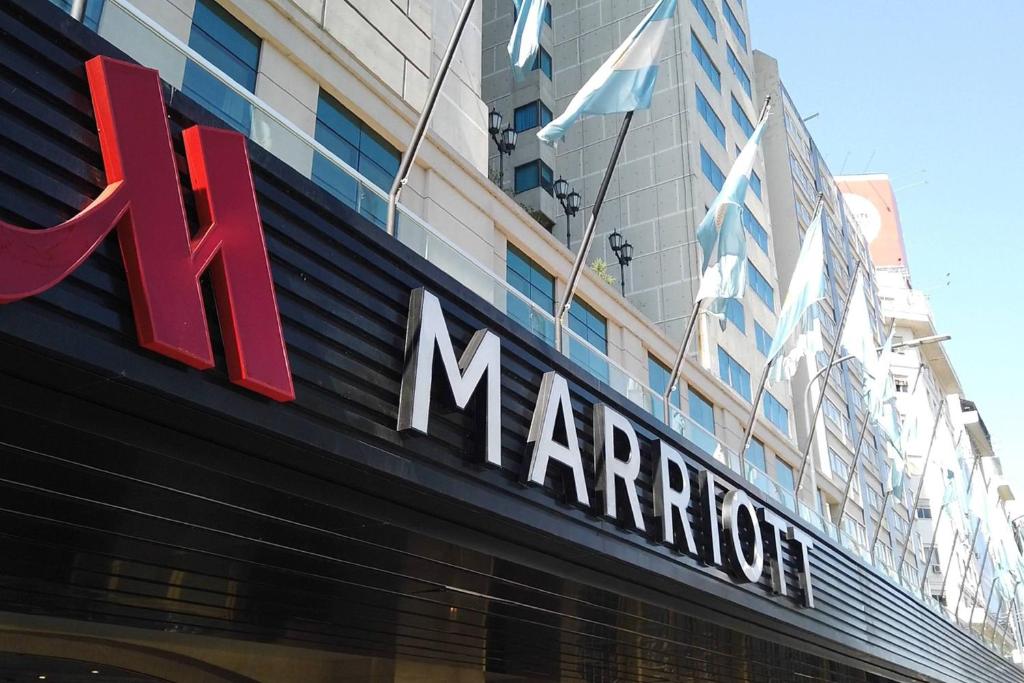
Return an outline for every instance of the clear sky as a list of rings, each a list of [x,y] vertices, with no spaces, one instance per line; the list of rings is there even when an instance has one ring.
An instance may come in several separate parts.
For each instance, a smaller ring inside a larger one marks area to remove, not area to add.
[[[807,123],[833,174],[887,173],[893,179],[914,286],[930,295],[937,331],[954,336],[946,345],[967,397],[978,404],[1019,502],[1024,499],[1024,413],[1019,412],[1024,384],[1024,284],[1024,157],[1024,36],[1024,0],[1001,0],[925,2],[921,0],[748,0],[753,47],[776,57],[784,83],[803,117],[821,114]]]

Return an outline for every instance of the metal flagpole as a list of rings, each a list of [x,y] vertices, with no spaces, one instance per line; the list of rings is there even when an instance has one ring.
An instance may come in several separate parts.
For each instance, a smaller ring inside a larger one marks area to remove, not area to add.
[[[634,112],[629,110],[625,115],[622,124],[600,187],[567,284],[566,290],[558,308],[558,313],[556,317],[556,347],[560,352],[564,352],[563,328],[577,288],[587,254],[593,241],[598,216],[602,205],[623,144],[624,139],[628,131]]]
[[[942,574],[942,579],[940,587],[940,595],[945,596],[946,592],[946,585],[951,567],[955,556],[956,544],[959,538],[960,531],[958,527],[954,532],[954,536],[950,546],[951,550],[950,557],[945,569]]]
[[[796,482],[795,493],[798,498],[807,466],[813,441],[813,437],[827,391],[827,383],[841,344],[842,335],[846,324],[850,307],[850,301],[856,288],[856,278],[861,277],[861,264],[857,260],[856,275],[844,303],[844,311],[838,328],[836,332],[836,338],[822,380],[822,389],[815,406],[809,426],[809,430],[802,457],[801,465]]]
[[[935,544],[940,523],[948,503],[943,503],[940,507],[939,511],[933,522],[934,528],[933,534],[928,545],[928,553],[925,560],[924,569],[920,585],[922,591],[927,578],[927,571],[930,566],[931,560],[935,552]]]
[[[476,0],[466,0],[461,13],[458,18],[446,50],[433,81],[424,106],[410,142],[402,156],[399,168],[389,192],[387,218],[387,234],[394,237],[397,202],[420,146],[439,94],[465,27],[468,21]]]
[[[86,4],[87,0],[73,0],[69,14],[73,18],[79,22],[83,21],[86,8]]]
[[[989,553],[991,542],[991,538],[986,538],[985,550],[982,559],[983,563],[979,571],[979,575],[974,594],[972,596],[972,612],[977,603],[978,596],[983,579],[984,571],[988,565]]]
[[[974,552],[974,547],[981,524],[981,519],[979,518],[976,524],[974,532],[972,534],[970,543],[968,545],[968,557],[966,561],[956,603],[956,613],[959,614],[959,606],[962,599],[968,573],[968,569],[970,565],[970,559]]]
[[[875,529],[870,549],[870,555],[873,563],[875,558],[874,551],[879,538],[882,525],[888,504],[892,497],[892,489],[888,490],[883,498],[883,502],[881,507],[879,521]]]
[[[912,536],[913,528],[916,521],[916,511],[918,507],[933,449],[935,439],[943,411],[946,407],[946,402],[942,401],[938,409],[929,444],[914,500],[913,506],[909,512],[909,522],[908,531],[901,550],[900,558],[897,570],[897,574],[902,576],[901,572],[905,561],[906,553],[908,547]]]
[[[868,427],[870,423],[870,412],[865,408],[864,418],[851,467],[850,475],[846,484],[839,517],[839,523],[841,527],[845,515],[845,511],[852,490],[852,486],[855,479],[862,446],[865,440]]]
[[[996,584],[997,578],[994,578],[990,589],[983,616],[983,620],[981,636],[984,641],[984,636],[987,626],[988,616],[992,599],[998,591]],[[999,612],[1001,609],[1002,598],[1000,598],[1000,604],[996,616],[996,621],[998,621]]]
[[[1017,600],[1015,595],[1008,606],[1007,615],[1007,622],[1003,629],[1000,641],[999,649],[1002,654],[1005,650],[1005,645],[1006,639],[1011,623],[1013,613],[1016,608]]]

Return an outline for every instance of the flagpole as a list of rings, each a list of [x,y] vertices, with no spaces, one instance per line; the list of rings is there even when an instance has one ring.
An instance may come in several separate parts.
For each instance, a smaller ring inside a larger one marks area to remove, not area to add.
[[[985,610],[983,616],[983,620],[981,636],[983,640],[987,626],[988,617],[992,599],[998,591],[996,584],[998,577],[997,575],[993,580],[986,603]],[[998,620],[998,612],[997,610],[996,621]]]
[[[935,552],[935,544],[937,537],[940,522],[947,507],[948,503],[943,503],[940,507],[938,514],[933,523],[934,527],[933,534],[928,545],[929,549],[925,561],[925,570],[922,575],[922,579],[920,583],[920,587],[923,592],[925,583],[927,579],[927,570],[930,565],[931,560]]]
[[[870,411],[865,409],[864,414],[864,418],[851,466],[850,476],[846,484],[839,517],[839,521],[840,529],[844,518],[846,507],[848,503],[852,489],[852,485],[855,479],[860,457],[862,446],[865,440],[868,427],[870,423]]]
[[[916,511],[918,507],[933,449],[935,439],[943,411],[948,403],[941,401],[937,412],[926,455],[925,460],[918,483],[913,506],[909,512],[909,525],[908,532],[901,551],[898,573],[902,570],[903,565],[905,561],[906,552],[912,535],[914,525],[916,521]]]
[[[940,589],[940,595],[945,596],[946,592],[946,585],[955,555],[956,548],[956,544],[959,539],[960,529],[956,528],[954,531],[954,536],[950,546],[951,548],[950,557],[945,569],[942,574],[942,579]]]
[[[680,375],[687,350],[695,329],[704,300],[699,300],[695,303],[685,331],[662,398],[664,406],[665,423],[670,424],[671,411],[670,404],[670,397],[675,388]],[[767,95],[759,115],[757,125],[760,125],[769,114],[771,101],[771,95]],[[741,463],[744,462],[744,449],[740,453]]]
[[[956,614],[959,615],[959,608],[963,595],[971,559],[970,559],[974,552],[974,547],[981,524],[981,519],[979,517],[967,548],[968,556],[964,569],[956,603]]]
[[[983,564],[981,566],[977,583],[974,594],[972,596],[972,612],[977,603],[978,596],[983,579],[983,575],[985,570],[988,565],[989,555],[990,555],[989,551],[991,544],[991,538],[990,536],[986,539],[985,550],[982,559]]]
[[[476,0],[466,0],[455,26],[444,55],[432,82],[430,90],[409,144],[402,156],[399,168],[389,192],[386,228],[388,235],[394,236],[397,204],[401,192],[407,181],[407,177],[417,154],[436,103],[437,98],[446,76],[458,45]]]
[[[856,278],[861,277],[861,265],[858,259],[855,278],[852,283],[844,303],[844,309],[839,326],[836,332],[836,339],[822,378],[822,388],[813,412],[806,443],[802,455],[801,464],[795,487],[795,496],[798,500],[809,458],[814,435],[827,390],[827,383],[841,344],[842,334],[846,324],[850,308],[850,301],[856,288]]]
[[[999,647],[1000,654],[1005,657],[1005,647],[1006,637],[1009,631],[1014,610],[1016,609],[1017,601],[1016,595],[1015,594],[1008,607],[1007,614],[1007,622],[1003,629]]]
[[[599,213],[601,208],[625,138],[629,128],[634,112],[629,110],[625,115],[607,167],[603,178],[584,234],[570,274],[565,293],[559,306],[556,318],[556,347],[559,351],[564,353],[564,347],[563,328],[579,282],[586,257],[593,240]]]
[[[875,548],[876,548],[885,514],[888,504],[892,497],[892,489],[888,490],[883,498],[883,502],[881,507],[879,520],[875,530],[871,546],[869,551],[873,564],[875,559]]]

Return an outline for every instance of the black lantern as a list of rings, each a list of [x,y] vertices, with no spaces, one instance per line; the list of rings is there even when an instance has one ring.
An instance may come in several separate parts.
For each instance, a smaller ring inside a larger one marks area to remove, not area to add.
[[[488,131],[496,146],[499,156],[499,173],[498,184],[503,190],[504,168],[504,156],[510,156],[516,146],[518,134],[510,124],[502,130],[503,117],[497,110],[491,109],[488,115]]]
[[[616,230],[609,235],[609,244],[616,257],[620,267],[621,274],[620,278],[621,290],[623,297],[625,297],[625,269],[633,259],[633,253],[634,249],[632,244],[625,240],[621,233]]]
[[[559,201],[562,207],[566,217],[566,246],[571,249],[571,239],[570,218],[575,216],[581,205],[581,195],[573,189],[570,190],[569,183],[560,176],[553,186],[555,196]]]

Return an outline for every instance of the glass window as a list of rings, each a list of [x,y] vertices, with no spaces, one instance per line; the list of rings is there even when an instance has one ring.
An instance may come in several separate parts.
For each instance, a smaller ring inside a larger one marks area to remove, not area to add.
[[[197,0],[188,45],[245,89],[254,92],[261,45],[259,37],[212,0]],[[212,111],[223,117],[233,128],[248,135],[251,124],[251,107],[249,103],[200,66],[188,59],[184,73],[182,91]]]
[[[764,416],[784,434],[789,435],[789,414],[787,409],[772,395],[770,391],[764,391],[763,412]]]
[[[720,93],[721,89],[721,77],[719,69],[715,65],[710,55],[703,46],[695,34],[691,31],[691,48],[694,55],[711,82]]]
[[[700,148],[701,154],[701,167],[704,175],[716,190],[720,190],[724,183],[725,177],[720,168],[714,162],[702,144]]]
[[[516,131],[520,133],[533,128],[547,125],[552,119],[552,113],[548,107],[538,100],[517,108],[514,110],[514,127]]]
[[[83,25],[95,32],[98,31],[99,23],[105,0],[89,0],[86,4],[85,13],[82,20]],[[49,1],[65,12],[70,13],[73,5],[73,0],[51,0]]]
[[[850,478],[850,470],[849,466],[835,450],[829,448],[830,463],[833,475],[833,479],[844,482]]]
[[[648,353],[649,384],[655,395],[652,399],[651,411],[658,420],[664,420],[664,405],[660,398],[664,393],[667,387],[671,370]],[[670,404],[681,410],[680,394],[677,384],[670,397]]]
[[[766,357],[773,341],[773,339],[759,323],[756,320],[754,324],[756,345],[759,352]]]
[[[926,504],[921,504],[917,509],[916,513],[916,517],[920,519],[930,519],[932,516],[930,507]]]
[[[745,313],[743,305],[741,301],[733,298],[725,299],[725,316],[726,320],[734,324],[739,331],[745,334]]]
[[[548,3],[545,4],[543,11],[543,21],[550,27],[552,27],[552,7],[549,1]]]
[[[756,196],[760,199],[762,199],[762,182],[759,176],[756,172],[752,171],[750,178],[750,187]]]
[[[717,42],[717,25],[713,15],[705,1],[706,0],[692,0],[693,5],[712,38]]]
[[[726,20],[738,42],[744,51],[748,50],[747,39],[746,35],[729,4],[726,0],[722,0],[722,7]]]
[[[569,323],[569,329],[606,357],[607,351],[607,324],[606,319],[577,297],[570,308]],[[608,363],[604,356],[598,356],[574,337],[570,336],[570,358],[576,361],[597,377],[607,382],[609,375]]]
[[[539,160],[535,160],[519,166],[515,167],[515,184],[514,189],[515,193],[521,193],[540,186],[550,195],[553,191],[553,172],[548,166]]]
[[[551,56],[543,47],[539,47],[532,69],[532,70],[536,70],[540,69],[547,77],[548,79],[552,79],[552,60]]]
[[[795,478],[794,469],[789,465],[776,457],[775,466],[775,478],[778,484],[785,490],[791,492],[795,490]]]
[[[748,260],[748,274],[750,282],[752,288],[758,296],[770,309],[774,311],[774,291],[768,282],[756,267]]]
[[[749,118],[743,110],[741,105],[733,95],[730,94],[732,115],[734,119],[740,126],[748,138],[754,133],[754,127]]]
[[[768,254],[768,234],[765,229],[753,215],[749,208],[744,206],[741,216],[742,223],[745,229],[753,238],[764,254]]]
[[[712,132],[722,145],[725,146],[725,128],[723,123],[714,110],[712,106],[698,87],[695,86],[697,107],[698,111]]]
[[[749,98],[752,98],[752,91],[751,82],[749,77],[741,64],[732,49],[727,44],[727,60],[730,68],[745,91]]]
[[[718,347],[719,373],[721,379],[749,402],[751,397],[750,386],[750,376],[748,371],[734,359],[720,346]]]
[[[553,315],[555,304],[555,280],[531,259],[513,246],[508,244],[506,259],[506,280],[515,289],[545,312]],[[507,293],[507,315],[549,343],[554,344],[554,327],[550,320],[536,315],[533,309],[524,301],[511,293]]]
[[[715,434],[716,432],[713,404],[691,388],[688,391],[688,405],[689,415],[691,419],[705,429],[709,434]]]
[[[747,464],[756,468],[762,472],[767,473],[765,450],[763,443],[755,438],[752,438],[748,447],[745,457]]]

